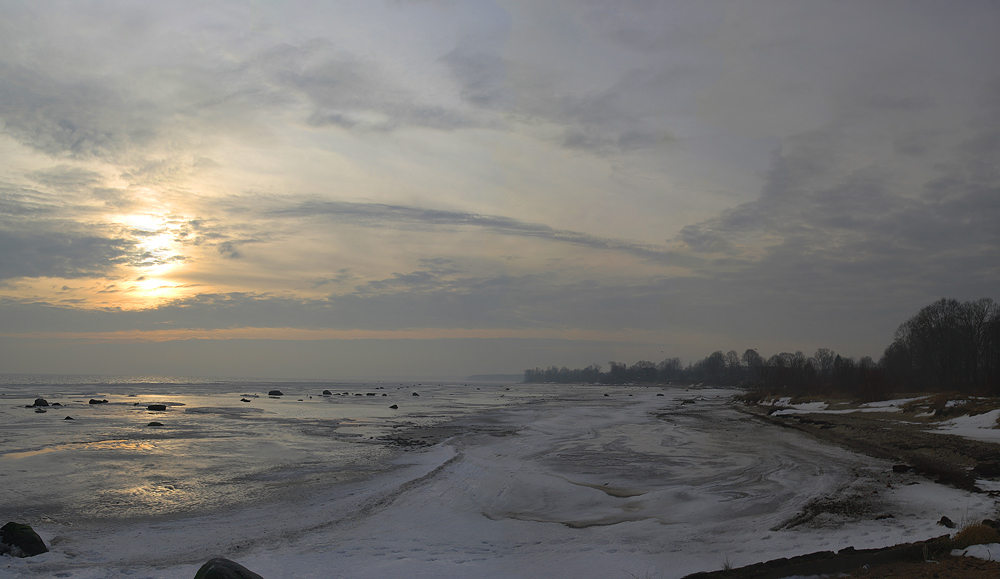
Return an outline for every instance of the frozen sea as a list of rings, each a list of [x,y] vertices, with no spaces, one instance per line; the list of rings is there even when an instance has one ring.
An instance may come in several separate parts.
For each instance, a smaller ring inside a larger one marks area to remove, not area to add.
[[[822,550],[881,547],[939,536],[948,531],[935,523],[943,515],[957,521],[997,516],[995,498],[938,485],[914,475],[893,475],[890,464],[821,443],[741,414],[729,389],[492,383],[340,382],[278,382],[132,377],[1,376],[0,381],[0,518],[32,524],[52,551],[26,560],[0,556],[0,577],[67,577],[192,578],[200,564],[217,555],[235,560],[266,578],[668,578]],[[45,414],[26,408],[39,396],[50,402]],[[167,411],[149,411],[149,404],[165,404]],[[412,441],[403,447],[389,439]]]

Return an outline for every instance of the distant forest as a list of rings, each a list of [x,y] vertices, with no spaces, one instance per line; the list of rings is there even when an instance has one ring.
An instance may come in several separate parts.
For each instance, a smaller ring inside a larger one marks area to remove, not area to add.
[[[990,297],[963,303],[953,299],[941,299],[925,307],[896,330],[893,341],[877,362],[867,355],[859,360],[842,356],[827,348],[820,348],[810,357],[801,352],[776,354],[767,359],[752,348],[741,353],[716,351],[699,361],[683,366],[679,358],[669,358],[657,363],[641,360],[630,366],[612,361],[607,372],[598,363],[579,369],[550,367],[525,370],[525,383],[701,383],[742,387],[762,395],[773,394],[793,396],[840,394],[864,400],[881,400],[895,392],[932,392],[955,391],[966,393],[1000,395],[1000,307]]]

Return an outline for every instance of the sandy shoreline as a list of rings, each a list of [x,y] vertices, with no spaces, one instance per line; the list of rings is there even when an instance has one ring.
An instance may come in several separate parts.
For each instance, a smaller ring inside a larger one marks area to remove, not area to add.
[[[740,405],[738,410],[781,427],[794,429],[816,439],[837,445],[849,450],[907,466],[935,481],[973,492],[988,492],[976,487],[977,473],[992,473],[1000,469],[1000,444],[978,440],[934,430],[937,424],[917,417],[913,413],[891,412],[861,412],[841,414],[805,411],[793,414],[774,413],[774,407],[758,405]]]
[[[980,477],[999,475],[1000,444],[937,431],[939,422],[929,418],[928,413],[908,412],[811,412],[807,409],[781,413],[782,405],[747,404],[738,406],[739,410],[761,421],[783,428],[792,429],[814,439],[839,446],[848,450],[895,463],[892,474],[887,473],[887,487],[905,482],[903,477],[918,475],[940,484],[994,497],[1000,496],[1000,491],[982,489],[977,483]],[[943,537],[932,541],[874,550],[860,554],[853,552],[821,553],[789,559],[779,559],[732,570],[695,574],[699,579],[760,579],[799,575],[837,576],[846,573],[856,577],[915,579],[983,579],[1000,575],[1000,563],[953,554],[948,537],[954,533],[942,525]],[[830,503],[807,505],[802,518],[814,517]],[[984,412],[1000,401],[983,402],[976,412]],[[873,515],[865,512],[864,506],[859,504],[854,514],[862,517]],[[966,525],[978,521],[961,521]],[[827,409],[836,406],[826,402]]]

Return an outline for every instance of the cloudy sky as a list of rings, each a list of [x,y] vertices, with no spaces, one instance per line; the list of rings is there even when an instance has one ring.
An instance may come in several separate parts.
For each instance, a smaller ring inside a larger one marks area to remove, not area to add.
[[[1000,298],[1000,5],[992,1],[691,1],[377,0],[302,2],[253,0],[8,2],[0,3],[0,363],[4,372],[347,378],[514,372],[537,366],[700,358],[715,350],[756,348],[763,354],[828,347],[849,356],[879,356],[899,324],[936,298]]]

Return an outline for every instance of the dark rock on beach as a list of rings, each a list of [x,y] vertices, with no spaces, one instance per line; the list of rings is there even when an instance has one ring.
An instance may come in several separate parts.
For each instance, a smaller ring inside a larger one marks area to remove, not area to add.
[[[412,396],[420,396],[417,392],[413,392]]]
[[[74,420],[71,416],[67,416],[63,419],[66,420]]]
[[[391,409],[398,409],[398,405],[394,404],[389,407]]]
[[[205,563],[197,572],[194,579],[263,579],[261,576],[251,571],[239,564],[224,558],[214,558]]]
[[[327,396],[333,395],[331,394],[333,393],[329,390],[323,390],[322,395]]]
[[[283,393],[279,390],[271,390],[268,392],[268,396],[283,396]]]
[[[45,553],[48,549],[42,540],[30,525],[13,522],[9,522],[0,528],[0,553],[4,553],[19,557],[30,557]]]
[[[108,403],[108,400],[104,399],[100,400],[94,399],[90,399],[88,404],[104,404]]]
[[[167,406],[163,404],[151,404],[147,406],[147,410],[152,411],[165,411],[167,410]]]
[[[250,400],[245,398],[241,398],[240,401],[243,402],[251,402]]]
[[[147,426],[157,427],[162,426],[163,426],[163,424],[159,422],[155,421],[152,421],[147,424]]]
[[[688,575],[682,579],[777,579],[796,576],[834,576],[855,572],[864,575],[869,568],[894,562],[905,561],[923,561],[934,555],[947,554],[952,547],[950,538],[946,535],[935,539],[879,549],[857,550],[850,546],[837,552],[825,551],[753,564],[744,567],[708,572],[701,572]]]
[[[43,398],[37,398],[32,405],[36,407],[49,406],[49,403]]]
[[[981,462],[973,468],[973,472],[982,477],[989,478],[994,478],[1000,476],[1000,463],[996,462]]]

